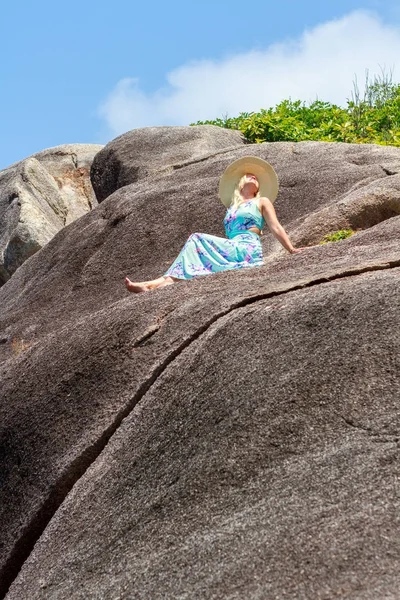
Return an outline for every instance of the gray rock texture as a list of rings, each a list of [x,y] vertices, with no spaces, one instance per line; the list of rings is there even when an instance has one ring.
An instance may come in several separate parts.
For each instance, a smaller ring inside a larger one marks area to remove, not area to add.
[[[399,464],[400,271],[399,148],[316,143],[251,145],[192,160],[180,168],[122,187],[89,213],[60,231],[46,246],[27,261],[0,290],[0,506],[2,594],[9,600],[40,599],[282,598],[355,599],[397,598],[400,584]],[[311,247],[294,257],[277,248],[267,231],[263,237],[265,266],[200,278],[137,296],[125,292],[123,275],[140,280],[163,274],[190,233],[201,230],[221,236],[224,207],[217,200],[218,180],[226,165],[247,153],[268,159],[278,172],[282,188],[275,205],[279,217],[295,241],[310,244],[346,223],[356,223],[358,233],[343,242]]]
[[[94,156],[103,147],[96,145],[75,144],[55,147],[38,153],[0,172],[0,285],[4,284],[22,263],[41,248],[63,227],[92,209],[97,203],[89,178],[89,171]]]
[[[130,131],[120,136],[106,145],[93,162],[91,170],[91,179],[98,201],[101,202],[111,194],[122,187],[148,177],[153,180],[159,176],[185,166],[188,162],[207,158],[212,154],[242,145],[247,142],[240,132],[209,125],[206,126],[180,127],[151,127]]]

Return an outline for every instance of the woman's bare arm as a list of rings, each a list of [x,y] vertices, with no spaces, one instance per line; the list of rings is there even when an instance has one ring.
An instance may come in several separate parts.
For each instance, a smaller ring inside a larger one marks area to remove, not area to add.
[[[293,254],[301,252],[305,248],[295,248],[292,244],[286,232],[278,220],[276,214],[274,207],[271,201],[267,198],[259,198],[259,207],[260,211],[268,226],[274,236],[281,244],[288,251]]]

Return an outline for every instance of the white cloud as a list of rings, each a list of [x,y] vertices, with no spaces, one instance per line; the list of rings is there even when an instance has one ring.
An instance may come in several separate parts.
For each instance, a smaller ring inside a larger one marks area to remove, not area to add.
[[[226,115],[236,116],[241,112],[249,112],[273,106],[285,98],[299,99],[307,101],[318,99],[344,105],[351,92],[355,75],[360,85],[364,82],[366,68],[371,75],[380,73],[382,67],[388,72],[396,67],[395,60],[400,54],[400,28],[384,24],[377,15],[363,11],[356,11],[342,18],[324,23],[303,33],[300,38],[272,45],[265,49],[227,57],[221,60],[191,62],[178,68],[167,74],[167,85],[153,93],[147,94],[140,90],[140,83],[137,79],[127,78],[120,81],[100,108],[99,113],[113,135],[138,127],[161,125],[183,125],[199,120],[212,119]]]

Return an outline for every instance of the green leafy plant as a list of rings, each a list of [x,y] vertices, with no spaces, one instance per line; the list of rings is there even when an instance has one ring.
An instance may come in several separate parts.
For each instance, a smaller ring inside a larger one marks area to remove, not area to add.
[[[325,244],[331,242],[336,242],[347,238],[355,234],[356,233],[354,230],[350,229],[343,229],[335,232],[333,232],[324,236],[320,243],[321,244]]]
[[[194,125],[210,124],[241,131],[248,140],[253,143],[284,141],[314,141],[388,144],[400,147],[400,84],[392,83],[392,75],[383,73],[370,80],[367,71],[364,92],[362,97],[356,80],[354,84],[354,88],[345,108],[319,100],[307,105],[300,100],[284,100],[273,108],[263,109],[256,113],[242,113],[237,117],[231,118],[227,116],[213,120],[199,121]]]

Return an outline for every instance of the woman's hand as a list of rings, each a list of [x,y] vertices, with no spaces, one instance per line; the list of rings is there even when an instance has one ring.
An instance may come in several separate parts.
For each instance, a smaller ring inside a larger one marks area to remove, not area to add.
[[[305,250],[307,249],[304,247],[300,247],[302,248],[293,248],[290,250],[288,251],[292,254],[296,254],[300,253]]]

